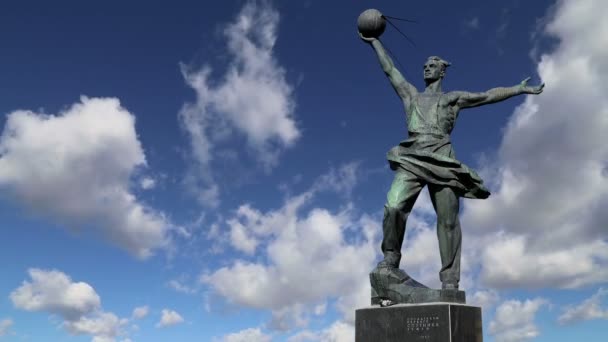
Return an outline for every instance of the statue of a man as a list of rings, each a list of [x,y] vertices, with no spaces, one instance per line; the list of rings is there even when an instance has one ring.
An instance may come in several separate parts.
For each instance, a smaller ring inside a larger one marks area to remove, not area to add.
[[[460,91],[442,92],[442,80],[450,63],[436,56],[429,57],[424,66],[425,91],[420,92],[402,76],[395,66],[378,39],[365,37],[360,34],[361,39],[372,46],[377,54],[381,66],[398,96],[402,99],[406,111],[408,138],[389,151],[387,156],[391,169],[395,171],[395,177],[387,196],[387,201],[384,208],[382,251],[385,259],[378,264],[378,268],[398,269],[401,257],[401,249],[404,237],[406,221],[417,197],[424,186],[428,185],[431,200],[437,215],[437,229],[442,267],[439,273],[443,289],[458,290],[460,277],[461,239],[461,230],[458,217],[460,197],[484,199],[490,195],[479,176],[472,170],[457,160],[449,138],[460,109],[469,108],[498,102],[520,94],[540,94],[545,86],[527,86],[528,78],[516,86],[495,88],[482,93],[475,93]]]

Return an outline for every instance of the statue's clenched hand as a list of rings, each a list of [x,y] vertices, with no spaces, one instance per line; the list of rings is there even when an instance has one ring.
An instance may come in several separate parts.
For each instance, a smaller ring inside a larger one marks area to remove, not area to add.
[[[520,88],[523,94],[538,94],[542,93],[545,84],[543,83],[537,86],[528,86],[527,83],[531,78],[529,77],[525,79],[520,83]]]

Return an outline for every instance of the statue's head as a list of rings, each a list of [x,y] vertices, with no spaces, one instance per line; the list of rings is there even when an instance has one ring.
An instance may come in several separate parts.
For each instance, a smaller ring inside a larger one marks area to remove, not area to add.
[[[424,65],[424,79],[427,83],[442,79],[445,75],[446,68],[451,65],[450,63],[437,56],[430,56]]]

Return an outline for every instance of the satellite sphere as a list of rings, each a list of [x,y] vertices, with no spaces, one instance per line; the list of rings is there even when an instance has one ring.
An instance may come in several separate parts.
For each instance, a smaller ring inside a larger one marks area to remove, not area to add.
[[[363,12],[359,15],[357,22],[357,26],[359,31],[364,37],[369,38],[378,38],[384,31],[386,27],[386,21],[381,12],[375,9],[368,9]]]

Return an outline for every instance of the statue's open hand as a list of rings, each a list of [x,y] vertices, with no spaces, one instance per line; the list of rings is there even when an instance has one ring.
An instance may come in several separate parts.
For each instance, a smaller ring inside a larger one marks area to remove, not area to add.
[[[528,94],[539,94],[543,92],[543,87],[544,89],[545,84],[543,83],[538,86],[529,86],[528,87],[527,82],[532,78],[528,77],[521,82],[520,85],[521,88],[523,93]]]
[[[376,40],[376,38],[370,37],[366,37],[361,34],[361,32],[358,32],[359,37],[365,42],[368,43],[372,44],[371,43]]]

